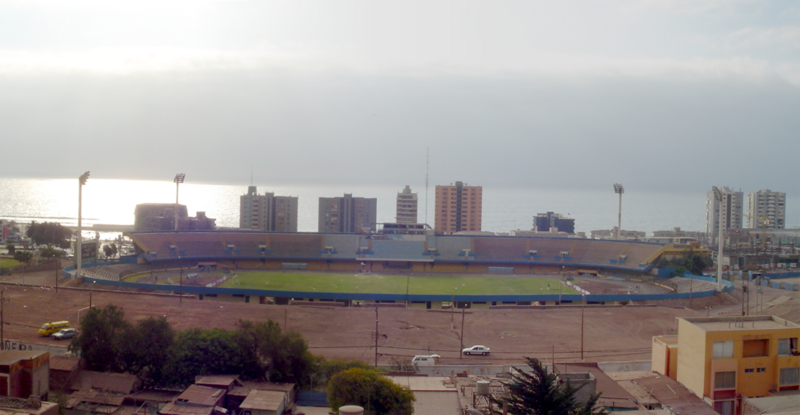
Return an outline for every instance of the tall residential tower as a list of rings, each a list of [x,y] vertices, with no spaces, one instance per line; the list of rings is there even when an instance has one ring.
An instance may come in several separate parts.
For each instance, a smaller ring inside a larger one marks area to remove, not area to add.
[[[735,191],[727,187],[721,189],[722,198],[721,211],[724,229],[738,228],[742,228],[743,208],[743,193],[740,191]],[[720,204],[717,200],[714,191],[707,192],[706,215],[706,234],[713,235],[717,235],[719,231],[719,224]]]
[[[418,223],[418,197],[417,193],[412,193],[409,185],[406,185],[402,192],[398,192],[397,196],[396,215],[396,223],[401,224],[414,224]]]
[[[352,194],[344,194],[344,197],[337,197],[329,198],[319,197],[319,204],[318,229],[319,233],[366,233],[376,230],[377,210],[377,199],[373,198],[353,197]]]
[[[240,228],[278,232],[297,232],[298,222],[298,198],[289,196],[275,196],[273,192],[268,192],[263,195],[258,195],[256,186],[248,186],[248,194],[240,196]]]
[[[786,194],[782,192],[775,192],[768,189],[755,192],[751,192],[747,194],[747,205],[748,216],[746,222],[748,228],[785,229],[785,208]]]
[[[461,231],[481,231],[482,209],[482,186],[470,186],[458,181],[453,185],[437,185],[435,191],[435,224],[434,228],[437,233],[450,234]]]

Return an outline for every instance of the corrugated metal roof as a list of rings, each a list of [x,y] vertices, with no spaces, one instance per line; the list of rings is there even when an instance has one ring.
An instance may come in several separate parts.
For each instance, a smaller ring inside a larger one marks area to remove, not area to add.
[[[195,384],[201,385],[212,386],[223,386],[227,388],[234,384],[242,384],[238,380],[236,375],[213,375],[209,376],[197,376],[195,380]]]
[[[252,390],[247,396],[240,406],[240,409],[251,409],[258,410],[277,411],[280,407],[284,400],[285,392],[258,390]]]
[[[54,355],[56,356],[50,356],[50,370],[72,371],[78,368],[80,364],[80,357],[74,357],[60,356]]]
[[[81,371],[76,379],[71,386],[71,390],[87,390],[96,389],[108,392],[127,394],[133,393],[138,389],[140,382],[136,376],[128,374],[118,373],[112,373],[88,371]]]
[[[214,407],[181,405],[177,405],[173,403],[169,403],[159,410],[159,414],[166,415],[210,415],[213,413]]]
[[[225,391],[221,389],[197,385],[191,385],[175,399],[175,403],[182,403],[180,402],[189,403],[195,405],[199,405],[212,407],[218,403],[225,395]]]
[[[683,415],[719,415],[711,407],[681,384],[665,376],[648,377],[636,379],[636,382],[641,385],[647,390],[651,391],[651,395],[673,412]]]

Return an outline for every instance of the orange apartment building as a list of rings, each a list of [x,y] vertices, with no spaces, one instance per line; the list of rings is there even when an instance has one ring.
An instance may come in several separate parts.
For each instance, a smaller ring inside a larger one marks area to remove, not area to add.
[[[678,381],[708,403],[718,412],[723,415],[741,414],[742,402],[748,398],[796,394],[800,403],[800,354],[798,350],[798,339],[800,335],[800,325],[774,316],[749,316],[743,317],[678,318],[678,336],[658,336],[653,339],[652,370]]]
[[[434,228],[437,233],[450,234],[462,231],[481,231],[482,209],[482,186],[469,186],[457,180],[454,185],[437,185],[435,195],[435,223]]]

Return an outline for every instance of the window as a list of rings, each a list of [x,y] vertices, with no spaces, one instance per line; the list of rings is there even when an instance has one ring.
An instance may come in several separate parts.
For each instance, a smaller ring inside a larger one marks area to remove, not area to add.
[[[752,368],[747,368],[743,371],[746,373],[754,373],[754,369]]]
[[[713,358],[729,358],[733,357],[733,341],[720,341],[713,343]]]
[[[778,340],[778,356],[789,356],[793,354],[793,352],[797,352],[797,338],[786,338]]]
[[[732,372],[719,372],[715,373],[715,390],[726,389],[735,389],[736,385],[736,372],[730,371]]]
[[[800,368],[795,367],[793,368],[784,368],[780,369],[780,385],[794,385],[800,383]]]
[[[756,371],[758,373],[762,373],[766,372],[766,368],[762,367],[761,368],[757,368]]]

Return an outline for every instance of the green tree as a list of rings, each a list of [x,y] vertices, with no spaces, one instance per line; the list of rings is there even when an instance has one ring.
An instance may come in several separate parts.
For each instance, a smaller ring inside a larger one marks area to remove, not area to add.
[[[72,231],[69,229],[56,222],[46,222],[40,223],[32,222],[26,231],[26,236],[30,238],[36,245],[41,245],[56,246],[62,248],[69,248],[70,244],[70,239],[72,235]]]
[[[202,375],[229,374],[238,374],[244,371],[244,364],[247,360],[242,348],[237,344],[235,336],[230,332],[219,329],[207,329],[193,328],[178,334],[170,354],[171,359],[167,369],[169,377],[164,379],[164,383],[176,386],[184,386],[194,383],[195,377]]]
[[[328,383],[328,403],[335,412],[343,405],[358,405],[363,407],[367,414],[396,415],[408,415],[413,414],[413,403],[415,399],[410,389],[396,384],[387,378],[370,369],[353,368],[334,374]]]
[[[21,263],[25,263],[26,264],[30,262],[33,257],[33,253],[29,251],[16,251],[14,254],[14,259],[19,262]]]
[[[288,382],[297,383],[301,388],[307,386],[311,381],[310,377],[313,373],[314,357],[308,350],[307,343],[299,333],[293,331],[283,332],[279,324],[271,320],[264,322],[255,323],[248,321],[240,320],[237,324],[235,335],[238,343],[243,351],[245,359],[248,363],[249,372],[244,375],[249,377],[262,378],[271,382]]]
[[[323,357],[318,357],[315,363],[313,375],[315,384],[327,384],[332,376],[340,372],[353,368],[370,369],[373,367],[362,361],[358,360],[334,359],[327,360]]]
[[[61,250],[54,247],[49,246],[44,248],[39,251],[39,255],[44,258],[58,258],[63,257],[65,253]]]
[[[556,374],[548,372],[538,359],[525,357],[526,361],[532,372],[527,374],[521,370],[517,369],[508,386],[508,396],[505,401],[509,414],[516,415],[576,415],[607,414],[603,408],[594,408],[601,394],[596,394],[591,396],[587,403],[582,404],[575,401],[575,394],[579,389],[568,383],[559,385]],[[503,401],[493,399],[493,403],[502,410]],[[494,413],[503,413],[499,410],[495,409]]]
[[[69,347],[70,351],[80,354],[86,361],[87,369],[97,371],[106,371],[117,372],[122,370],[120,355],[125,332],[130,329],[130,325],[124,318],[123,310],[113,305],[109,305],[103,308],[91,308],[82,319],[78,336],[74,337]]]
[[[166,368],[169,362],[169,354],[172,350],[176,334],[165,317],[148,317],[136,323],[136,324],[122,334],[120,357],[121,370],[136,375],[146,388],[158,386],[165,382]]]

